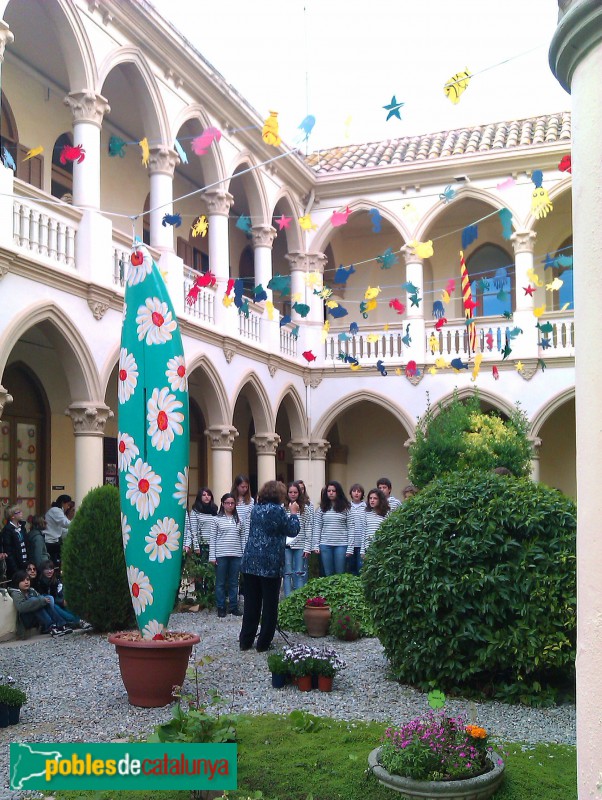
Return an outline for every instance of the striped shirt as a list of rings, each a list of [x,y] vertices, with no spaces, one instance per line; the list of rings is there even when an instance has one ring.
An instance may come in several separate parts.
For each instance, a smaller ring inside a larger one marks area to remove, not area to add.
[[[387,498],[389,505],[391,511],[393,511],[400,507],[402,503],[403,502],[391,495]]]
[[[183,547],[188,547],[195,551],[200,550],[200,545],[204,544],[205,546],[209,544],[211,527],[214,516],[198,512],[194,509],[192,509],[186,516],[185,528],[183,542]]]
[[[301,528],[299,534],[293,538],[287,537],[287,542],[286,546],[296,550],[302,549],[306,552],[310,552],[312,547],[313,526],[312,525],[312,516],[310,508],[306,506],[301,514],[298,514]],[[291,514],[287,509],[287,514]]]
[[[253,498],[251,498],[248,504],[243,501],[238,501],[236,507],[237,513],[239,517],[241,523],[244,528],[255,502]]]
[[[242,557],[244,549],[244,541],[242,527],[241,523],[236,521],[234,517],[223,516],[211,517],[211,525],[209,543],[209,561],[214,561],[219,558],[227,556]]]
[[[358,503],[352,502],[350,512],[353,518],[355,535],[354,540],[354,547],[357,548],[362,546],[362,533],[360,528],[359,530],[358,518],[366,512],[366,502],[363,500]]]
[[[318,506],[315,512],[313,532],[313,550],[319,549],[321,545],[336,546],[346,545],[348,554],[352,554],[354,546],[354,533],[353,518],[350,512],[346,511],[342,512],[337,512],[331,509],[325,512]]]
[[[366,510],[363,515],[356,518],[356,525],[359,525],[361,538],[361,555],[364,555],[378,529],[382,524],[388,514],[384,517],[371,510]]]

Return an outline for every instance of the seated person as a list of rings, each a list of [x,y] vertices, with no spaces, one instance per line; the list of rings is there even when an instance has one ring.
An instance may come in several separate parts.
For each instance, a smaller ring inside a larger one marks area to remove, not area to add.
[[[25,629],[36,627],[40,627],[43,634],[49,633],[52,637],[65,635],[73,632],[64,627],[54,608],[51,598],[43,597],[35,590],[30,587],[30,580],[25,570],[17,570],[12,577],[9,592],[18,615],[17,633],[23,635]]]
[[[40,565],[40,569],[35,586],[37,590],[42,596],[49,597],[52,601],[55,611],[62,620],[63,624],[71,628],[78,628],[84,630],[90,630],[92,626],[88,623],[83,621],[76,615],[66,607],[63,592],[63,586],[58,577],[56,568],[51,560],[46,560]]]

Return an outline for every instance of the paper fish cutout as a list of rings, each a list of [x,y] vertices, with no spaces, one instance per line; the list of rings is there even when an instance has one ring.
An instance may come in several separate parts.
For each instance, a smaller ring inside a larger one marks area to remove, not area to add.
[[[35,148],[28,150],[25,156],[22,161],[24,162],[31,159],[38,155],[42,154],[44,151],[44,147],[40,146]]]
[[[542,332],[547,334],[548,333],[552,333],[553,331],[553,326],[551,322],[548,321],[543,324],[541,324],[537,323],[536,328],[537,328]]]
[[[513,177],[508,177],[505,181],[501,182],[496,185],[497,190],[502,191],[513,187],[517,183]]]
[[[318,271],[312,271],[314,272],[304,273],[303,276],[305,283],[308,287],[313,287],[322,282],[322,277]]]
[[[380,265],[382,269],[390,269],[394,265],[398,263],[398,258],[393,252],[392,248],[388,247],[381,255],[377,256],[376,260]]]
[[[544,282],[535,272],[533,268],[529,268],[527,271],[527,276],[531,282],[536,285],[535,286],[540,288],[544,286]]]
[[[283,295],[290,295],[291,281],[290,275],[284,276],[277,274],[271,278],[267,285],[268,289],[279,292]]]
[[[108,152],[110,157],[116,157],[125,158],[125,149],[127,145],[126,141],[121,138],[117,136],[112,135],[109,140],[108,148]]]
[[[463,92],[467,89],[471,77],[471,73],[467,67],[465,71],[457,73],[445,84],[443,88],[445,96],[454,104],[458,103]]]
[[[445,204],[447,204],[454,200],[457,194],[456,190],[453,189],[451,185],[445,187],[443,192],[439,194],[439,199]]]
[[[176,138],[174,141],[174,147],[182,164],[188,164],[188,159],[187,155],[179,141]]]
[[[316,357],[311,350],[307,350],[302,353],[302,355],[308,363],[310,363],[316,360]]]
[[[178,213],[171,214],[165,213],[162,219],[162,226],[166,227],[169,225],[176,227],[180,227],[182,223],[182,216]]]
[[[307,230],[305,231],[313,230],[317,230],[317,225],[312,222],[311,216],[308,212],[308,214],[301,216],[298,220],[300,226],[302,230]]]
[[[420,258],[428,258],[433,256],[433,250],[432,241],[430,240],[426,242],[418,242],[414,239],[409,245],[413,250],[416,256]]]
[[[352,264],[347,268],[342,265],[340,265],[335,272],[333,282],[337,284],[345,284],[350,276],[357,271]]]
[[[471,380],[476,381],[480,371],[480,367],[483,356],[481,353],[475,354],[475,361],[474,366],[472,372],[472,376]]]
[[[561,255],[555,259],[555,265],[559,267],[573,267],[573,256]]]
[[[503,208],[498,211],[498,215],[502,226],[502,235],[505,240],[509,240],[511,238],[513,230],[512,225],[512,214],[509,209]]]
[[[73,162],[82,163],[86,154],[83,145],[72,146],[68,144],[64,144],[62,149],[59,158],[61,164],[64,165],[68,162]]]
[[[499,372],[497,366],[493,365],[495,366],[492,366],[492,375],[495,381],[499,379]]]
[[[238,313],[244,315],[248,319],[250,315],[249,301],[246,298],[238,307]],[[236,306],[236,299],[235,304]],[[289,320],[290,322],[290,317]]]
[[[299,124],[298,129],[303,131],[305,135],[303,140],[307,141],[312,131],[316,121],[315,116],[311,115],[307,115],[301,123]]]
[[[467,298],[464,302],[463,304],[464,308],[468,311],[474,311],[474,309],[478,307],[478,302],[476,302],[469,298]]]
[[[502,356],[503,360],[505,360],[511,355],[512,351],[512,350],[508,341],[506,343],[502,351]]]
[[[440,369],[443,369],[448,367],[451,365],[442,357],[438,357],[435,361],[435,366]]]
[[[546,291],[557,291],[564,285],[564,281],[558,277],[555,277],[552,282],[546,285]]]
[[[344,212],[340,212],[334,211],[331,218],[331,223],[332,227],[339,227],[343,225],[347,224],[348,218],[351,213],[348,205]]]
[[[381,233],[381,228],[382,218],[380,213],[378,209],[373,208],[368,211],[371,218],[372,228],[373,233]]]
[[[461,358],[455,358],[450,361],[451,366],[454,370],[459,371],[463,369],[469,369],[469,364],[462,362]]]
[[[410,326],[411,322],[406,325],[406,333],[404,337],[402,337],[402,343],[407,347],[411,346],[411,342],[412,340],[410,334]]]
[[[418,370],[416,362],[414,360],[410,360],[406,365],[405,369],[405,373],[406,377],[414,377],[418,375]]]
[[[531,176],[531,179],[535,187],[532,194],[531,205],[531,209],[534,215],[538,219],[545,218],[549,212],[553,211],[553,205],[549,197],[547,190],[543,188],[543,174],[541,170],[534,170]]]
[[[197,155],[200,156],[207,154],[213,143],[215,140],[216,143],[220,141],[222,135],[220,130],[214,127],[209,127],[204,129],[201,135],[192,139],[191,146],[192,151]]]
[[[191,233],[194,238],[198,236],[205,237],[207,234],[209,225],[206,216],[201,215],[195,219],[191,228]]]
[[[279,327],[282,327],[290,323],[292,320],[291,316],[287,314],[286,314],[281,317],[281,318],[279,322]]]
[[[435,324],[435,330],[440,331],[442,328],[447,322],[448,321],[446,317],[440,317]]]
[[[265,303],[265,309],[267,313],[269,321],[273,321],[274,309],[274,305],[272,301],[268,300]]]
[[[534,308],[533,311],[534,316],[538,318],[542,316],[545,312],[546,310],[546,306],[545,302],[542,306]]]
[[[150,150],[148,140],[145,136],[143,139],[138,142],[139,147],[140,146],[142,153],[141,152],[142,164],[143,166],[148,167],[149,160],[150,156]]]
[[[377,369],[378,369],[382,376],[387,376],[387,372],[383,362],[382,360],[378,360],[376,364]]]
[[[445,313],[444,306],[442,302],[437,300],[433,304],[433,316],[435,319],[439,319],[443,317]]]
[[[401,210],[403,214],[407,217],[408,221],[414,223],[418,221],[419,215],[413,203],[409,202],[403,205]]]
[[[516,327],[511,330],[507,330],[507,335],[510,339],[514,339],[515,338],[519,335],[523,333],[522,329]]]
[[[237,228],[247,234],[252,234],[251,227],[251,218],[246,215],[241,215],[236,222],[236,228]]]
[[[558,171],[572,173],[572,159],[570,154],[565,154],[561,160],[558,165]]]
[[[390,104],[383,106],[383,109],[388,111],[388,116],[387,114],[386,121],[387,121],[393,117],[397,117],[401,121],[400,109],[404,106],[403,102],[398,103],[395,95],[393,95]]]
[[[478,224],[467,226],[467,227],[463,229],[462,234],[461,243],[462,241],[462,249],[464,250],[478,238]]]
[[[389,302],[389,307],[395,309],[396,313],[402,315],[405,311],[405,306],[399,299],[395,298]]]
[[[513,316],[513,313],[510,311],[504,311],[503,313],[503,317],[506,319],[511,320]]]
[[[282,140],[279,134],[278,112],[274,111],[269,111],[269,117],[265,120],[262,131],[262,138],[265,143],[271,146],[277,147],[280,146]]]
[[[290,228],[290,224],[292,221],[292,217],[287,217],[283,214],[281,217],[276,220],[280,231]]]
[[[354,322],[350,324],[350,328],[349,328],[351,335],[356,336],[359,330],[358,325],[358,324]]]
[[[16,165],[14,160],[12,156],[5,146],[3,147],[2,156],[2,161],[5,167],[16,171]]]
[[[366,336],[366,341],[371,343],[375,343],[379,341],[379,337],[380,338],[378,334],[368,334],[370,335]]]
[[[338,319],[348,315],[348,310],[338,304],[337,306],[329,310],[329,312],[333,318]]]
[[[295,325],[290,331],[291,336],[295,337],[293,338],[298,338],[300,329],[299,325]]]
[[[238,278],[234,280],[234,302],[237,308],[241,307],[243,301],[244,283],[243,279]]]
[[[267,293],[261,283],[252,289],[253,293],[255,302],[259,303],[264,301],[268,299]]]
[[[295,303],[292,307],[293,310],[303,318],[304,318],[309,314],[310,310],[310,306],[306,304],[299,303]]]
[[[435,333],[431,333],[428,342],[428,346],[432,354],[439,351],[439,346],[438,339]]]
[[[378,297],[381,291],[381,287],[368,287],[365,292],[364,299],[369,300]]]

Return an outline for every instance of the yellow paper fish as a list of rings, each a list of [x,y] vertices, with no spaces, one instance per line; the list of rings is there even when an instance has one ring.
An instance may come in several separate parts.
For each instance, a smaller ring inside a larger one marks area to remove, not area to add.
[[[281,140],[279,133],[278,112],[274,111],[269,111],[269,117],[265,120],[262,132],[262,137],[264,142],[269,145],[276,147],[280,146]]]
[[[449,367],[451,365],[442,357],[440,357],[436,359],[435,364],[437,368],[441,369]]]
[[[536,274],[533,268],[529,268],[527,271],[527,275],[530,281],[536,285],[534,286],[541,287],[544,285],[544,281]]]
[[[322,282],[322,277],[319,272],[315,271],[314,272],[304,273],[304,280],[307,286],[314,287]]]
[[[431,366],[428,371],[431,375],[435,375],[439,372],[438,371],[435,366]]]
[[[225,295],[222,299],[222,301],[223,305],[227,308],[231,306],[232,305],[234,301],[234,297],[232,296]]]
[[[381,293],[381,287],[368,287],[365,292],[364,299],[369,300],[376,298]]]
[[[327,300],[325,304],[327,308],[332,309],[336,308],[339,306],[338,302],[337,302],[333,300]]]
[[[150,156],[150,152],[148,140],[145,136],[141,141],[138,142],[139,145],[142,151],[142,164],[146,167],[148,167],[149,160]]]
[[[461,94],[467,89],[471,75],[470,71],[467,67],[464,72],[456,73],[444,86],[444,92],[453,104],[457,104],[459,102]]]
[[[531,209],[534,215],[538,219],[545,218],[549,212],[553,211],[553,205],[549,197],[547,190],[540,186],[533,190],[531,204]]]
[[[272,301],[268,300],[266,301],[265,302],[265,310],[267,311],[268,319],[269,321],[273,321],[274,313],[274,305]]]
[[[353,371],[357,371],[361,368],[359,363],[355,364],[351,363],[353,364],[350,364],[350,369]]]
[[[410,222],[415,223],[418,221],[419,217],[418,213],[414,205],[410,202],[403,204],[401,211],[404,215]]]
[[[446,306],[450,301],[450,296],[447,290],[442,290],[442,301]]]
[[[555,277],[552,282],[546,285],[546,290],[551,291],[557,291],[562,287],[564,282],[559,277]]]
[[[377,308],[377,301],[374,299],[370,299],[372,300],[368,300],[366,305],[365,312],[369,312]]]
[[[546,306],[545,302],[542,306],[534,308],[533,311],[534,316],[538,318],[542,316],[545,312],[546,310]]]
[[[378,342],[380,338],[378,334],[370,334],[366,337],[366,341],[372,343]]]
[[[425,242],[419,242],[415,240],[410,243],[410,247],[414,250],[415,255],[421,258],[428,258],[432,256],[434,251],[433,249],[432,240]]]
[[[330,323],[329,321],[325,321],[322,328],[321,333],[321,340],[323,344],[325,342],[329,332],[330,328]]]
[[[291,304],[298,302],[302,299],[302,297],[301,293],[296,293],[291,296],[291,301],[290,299]]]
[[[479,353],[475,355],[475,361],[474,366],[472,372],[472,381],[476,380],[479,374],[481,362],[483,358],[483,354]]]
[[[44,152],[44,146],[38,146],[40,147],[33,148],[29,150],[23,159],[23,163],[24,162]]]
[[[300,226],[302,230],[307,230],[305,231],[313,230],[317,230],[317,225],[312,222],[311,216],[309,213],[300,217],[298,220]]]
[[[207,235],[209,225],[206,216],[202,215],[195,220],[191,229],[192,236],[195,237],[199,236],[204,237]]]
[[[429,337],[429,349],[430,349],[432,353],[439,352],[439,345],[437,336],[433,333],[431,333]]]

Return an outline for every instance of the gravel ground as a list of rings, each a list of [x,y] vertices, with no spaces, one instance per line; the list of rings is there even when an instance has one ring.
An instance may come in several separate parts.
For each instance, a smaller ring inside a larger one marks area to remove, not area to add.
[[[31,795],[8,791],[8,745],[10,741],[105,741],[144,734],[170,717],[169,709],[143,709],[129,706],[119,673],[116,652],[103,635],[77,633],[71,636],[52,640],[42,637],[23,643],[0,643],[0,674],[11,674],[28,694],[29,701],[22,709],[20,725],[0,730],[0,800],[14,800]],[[427,707],[424,694],[389,680],[387,676],[387,663],[378,639],[362,639],[349,644],[329,638],[319,641],[333,645],[348,663],[348,667],[336,676],[332,694],[315,691],[303,694],[290,685],[281,690],[272,690],[265,654],[254,651],[241,652],[238,648],[239,618],[218,619],[215,613],[201,612],[196,614],[174,614],[171,619],[172,629],[197,632],[202,637],[195,656],[211,655],[215,660],[202,668],[202,686],[208,690],[217,689],[224,698],[232,701],[233,710],[248,713],[287,713],[299,707],[314,714],[349,720],[403,721],[423,713]],[[456,713],[476,708],[478,723],[506,741],[575,743],[575,707],[570,705],[547,709],[533,709],[495,703],[475,704],[462,701],[447,701],[446,710]],[[304,635],[291,634],[292,642],[317,643]],[[276,633],[275,645],[284,643]]]

